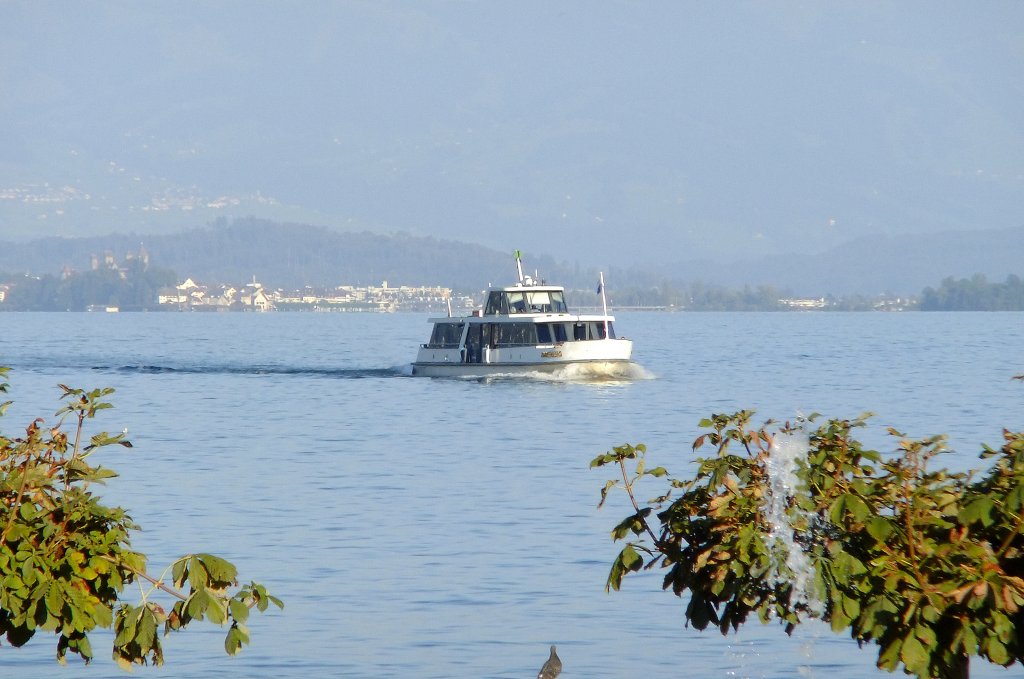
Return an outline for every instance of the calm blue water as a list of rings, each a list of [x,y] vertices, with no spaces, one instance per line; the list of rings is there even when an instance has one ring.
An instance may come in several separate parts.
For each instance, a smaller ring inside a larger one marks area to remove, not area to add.
[[[57,409],[58,384],[115,387],[114,405],[98,423],[111,432],[128,426],[135,449],[107,452],[107,463],[122,473],[104,492],[109,501],[126,506],[144,529],[134,546],[150,554],[154,571],[186,551],[210,551],[236,561],[243,579],[258,579],[286,601],[286,610],[252,618],[252,646],[233,659],[222,652],[222,629],[201,626],[166,640],[166,667],[137,671],[138,676],[416,677],[534,677],[554,642],[564,663],[563,677],[878,677],[874,650],[809,624],[788,639],[779,627],[751,623],[736,637],[684,628],[684,602],[660,590],[660,573],[627,579],[624,592],[604,594],[604,578],[617,549],[607,531],[627,513],[625,496],[614,497],[603,511],[595,507],[608,472],[587,467],[594,456],[624,442],[647,442],[651,460],[683,475],[692,458],[690,447],[702,416],[746,407],[778,420],[813,411],[845,418],[876,411],[878,424],[862,438],[886,448],[885,424],[916,437],[947,432],[956,451],[944,460],[952,468],[974,467],[980,442],[998,443],[1001,427],[1024,428],[1024,385],[1009,378],[1024,371],[1024,314],[619,314],[618,332],[633,338],[647,378],[615,383],[514,380],[471,381],[409,378],[408,363],[430,329],[422,315],[0,314],[0,365],[11,365],[14,405],[0,424],[8,434]],[[123,677],[108,658],[109,637],[96,636],[97,662],[60,668],[52,661],[54,643],[41,637],[20,651],[0,646],[0,676]],[[1020,675],[977,663],[971,669],[974,678]]]

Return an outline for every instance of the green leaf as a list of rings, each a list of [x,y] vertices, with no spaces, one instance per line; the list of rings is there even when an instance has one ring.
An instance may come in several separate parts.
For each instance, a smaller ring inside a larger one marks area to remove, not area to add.
[[[15,522],[10,528],[7,533],[7,539],[8,543],[14,543],[23,540],[33,533],[24,523],[19,522]]]
[[[146,605],[140,609],[140,617],[138,622],[135,636],[135,640],[140,648],[142,653],[148,652],[153,646],[156,635],[156,620],[152,611]]]
[[[978,650],[978,640],[973,630],[969,625],[965,625],[962,629],[962,647],[965,654],[970,655],[974,655]]]
[[[23,502],[20,506],[18,511],[20,518],[24,520],[27,523],[31,523],[37,514],[37,510],[34,504],[30,502]]]
[[[880,516],[873,516],[865,522],[866,530],[877,543],[884,543],[892,533],[893,529],[892,521],[888,518]]]
[[[82,475],[80,480],[91,482],[96,482],[103,483],[106,479],[115,478],[119,476],[117,473],[109,469],[101,467],[94,467],[89,472]]]
[[[856,620],[860,614],[861,607],[859,601],[853,598],[844,596],[842,599],[842,607],[845,614],[852,620]]]
[[[189,560],[188,571],[188,577],[190,585],[193,589],[200,590],[206,588],[209,581],[206,569],[202,561],[197,555],[193,555]]]
[[[205,612],[210,605],[211,597],[205,589],[201,589],[196,591],[191,595],[186,603],[186,612],[188,616],[194,619],[202,619]]]
[[[224,602],[216,598],[211,598],[206,610],[207,615],[210,621],[221,626],[226,621],[227,617],[225,610],[226,606]]]
[[[915,635],[925,648],[933,648],[937,645],[937,640],[935,632],[930,626],[924,625],[918,625],[914,631]]]
[[[202,553],[195,556],[200,560],[213,584],[224,586],[228,585],[235,584],[237,575],[237,568],[230,562],[222,558],[210,554]]]
[[[1013,512],[1019,512],[1022,507],[1024,507],[1024,485],[1017,485],[1007,494],[1006,499],[1008,509]]]
[[[991,514],[994,504],[993,500],[988,497],[982,497],[970,503],[959,513],[958,518],[963,524],[969,524],[977,522],[981,522],[985,527],[992,525],[993,521]]]
[[[92,610],[92,619],[98,627],[107,628],[112,624],[113,612],[110,606],[102,604],[97,604]]]
[[[848,494],[846,506],[847,510],[853,515],[854,520],[860,523],[864,522],[866,518],[870,515],[870,509],[866,502],[860,497],[854,494]]]
[[[64,602],[64,598],[63,593],[57,582],[51,582],[46,593],[45,599],[47,610],[56,617],[60,617]]]
[[[1010,656],[1005,646],[999,640],[990,638],[987,647],[987,657],[994,663],[1004,666],[1008,665],[1011,661]]]
[[[636,551],[632,545],[627,545],[621,554],[624,567],[629,571],[633,572],[638,571],[642,567],[643,559]]]
[[[173,564],[172,573],[172,580],[175,587],[179,588],[183,587],[187,573],[186,570],[189,559],[183,558],[178,560]]]
[[[225,650],[230,655],[236,654],[240,649],[243,644],[249,644],[249,638],[248,632],[244,625],[235,623],[228,632],[225,639]]]
[[[606,583],[606,590],[613,589],[617,591],[621,589],[621,582],[622,578],[626,573],[638,571],[642,566],[643,561],[632,545],[626,545],[614,561]],[[275,601],[280,608],[280,602]]]
[[[698,630],[705,630],[710,623],[718,624],[718,617],[712,604],[704,598],[693,592],[685,613],[687,620]]]
[[[842,524],[844,520],[846,510],[845,506],[847,494],[843,494],[838,496],[831,505],[829,509],[829,520],[837,526]]]
[[[236,627],[233,625],[229,630],[225,638],[224,647],[227,654],[235,656],[241,648],[241,640]]]
[[[246,621],[249,615],[250,609],[241,601],[235,598],[231,598],[229,605],[231,616],[236,622],[242,623]]]
[[[257,583],[253,582],[248,589],[251,596],[256,603],[256,607],[259,612],[265,612],[269,606],[269,603],[267,599],[268,596],[265,588]]]
[[[86,661],[90,660],[93,656],[91,645],[88,636],[83,635],[77,639],[77,648],[78,652]]]
[[[620,554],[613,562],[608,576],[606,582],[606,591],[614,590],[618,592],[621,588],[621,582],[624,571]]]
[[[849,627],[852,621],[842,606],[834,606],[831,614],[830,625],[833,632],[839,633]],[[839,598],[843,596],[838,593]]]
[[[892,672],[899,663],[900,642],[898,638],[892,641],[879,652],[879,659],[876,664],[880,670],[885,670]]]
[[[638,535],[644,531],[644,520],[650,512],[650,508],[644,508],[638,513],[627,517],[614,528],[611,534],[614,540],[618,540],[628,536],[631,533]]]
[[[114,645],[120,647],[129,643],[136,635],[136,627],[139,619],[134,606],[125,605],[118,611],[115,628],[116,634]]]
[[[904,640],[900,650],[900,659],[911,673],[917,674],[919,676],[926,676],[929,658],[929,652],[917,637],[911,634]]]

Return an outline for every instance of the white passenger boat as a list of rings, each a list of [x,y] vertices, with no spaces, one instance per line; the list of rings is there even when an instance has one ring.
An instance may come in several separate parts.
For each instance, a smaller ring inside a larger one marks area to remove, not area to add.
[[[411,373],[418,376],[481,376],[538,372],[549,373],[564,371],[580,377],[625,377],[631,364],[632,340],[616,337],[613,316],[608,314],[602,275],[599,286],[602,302],[603,314],[572,314],[566,305],[564,287],[545,284],[523,274],[520,252],[516,251],[515,256],[519,279],[518,284],[489,291],[484,307],[466,316],[431,318],[432,332],[428,342],[420,346]]]

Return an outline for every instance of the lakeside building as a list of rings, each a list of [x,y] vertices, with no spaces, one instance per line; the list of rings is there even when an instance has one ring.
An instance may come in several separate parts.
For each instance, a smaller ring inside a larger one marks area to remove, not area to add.
[[[158,291],[158,307],[165,310],[190,311],[259,311],[369,312],[386,313],[401,311],[424,311],[431,312],[446,311],[450,303],[454,310],[465,311],[473,308],[473,299],[468,296],[453,296],[453,289],[437,286],[391,286],[386,280],[379,286],[362,286],[342,285],[331,288],[316,288],[309,286],[298,290],[268,289],[254,279],[240,288],[224,285],[210,287],[199,284],[190,278],[173,287],[167,287]]]
[[[824,297],[819,298],[784,298],[778,299],[779,303],[790,309],[797,310],[809,310],[824,309],[826,305],[826,301]]]

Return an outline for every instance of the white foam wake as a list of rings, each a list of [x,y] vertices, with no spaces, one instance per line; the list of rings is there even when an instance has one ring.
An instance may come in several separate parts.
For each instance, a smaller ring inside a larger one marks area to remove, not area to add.
[[[813,590],[814,570],[810,559],[795,538],[794,525],[798,520],[806,525],[810,517],[800,515],[796,506],[790,508],[791,499],[800,492],[806,492],[801,486],[798,474],[798,460],[806,458],[809,446],[806,435],[777,434],[773,440],[768,459],[767,468],[770,481],[767,515],[771,528],[769,540],[777,560],[775,564],[775,576],[778,582],[792,582],[791,607],[803,603],[813,615],[820,615],[823,610],[822,603]]]

